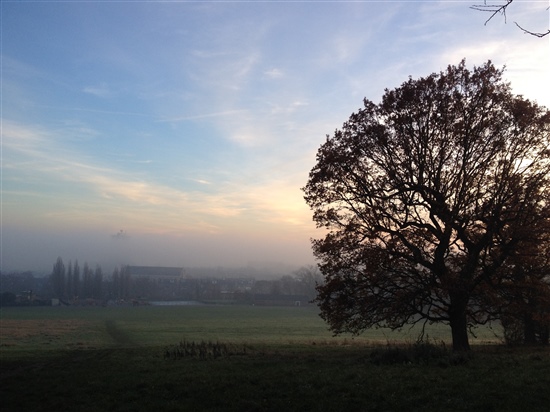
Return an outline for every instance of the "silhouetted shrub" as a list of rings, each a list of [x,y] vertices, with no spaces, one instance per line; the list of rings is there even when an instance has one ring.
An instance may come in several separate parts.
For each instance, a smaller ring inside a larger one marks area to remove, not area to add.
[[[442,367],[466,363],[469,359],[470,354],[452,353],[444,344],[438,345],[424,342],[420,342],[415,344],[407,346],[388,346],[384,348],[374,349],[370,355],[370,362],[377,365],[414,364],[437,365]]]
[[[389,346],[383,349],[376,349],[371,352],[370,357],[371,362],[377,365],[384,365],[403,364],[412,363],[409,355],[405,349],[398,347],[393,347]]]
[[[209,342],[201,341],[199,344],[193,341],[189,342],[184,340],[178,344],[166,349],[164,355],[164,359],[173,359],[192,358],[202,360],[209,360],[236,355],[241,355],[246,354],[247,348],[244,346],[231,345],[217,341],[215,342],[207,341]]]

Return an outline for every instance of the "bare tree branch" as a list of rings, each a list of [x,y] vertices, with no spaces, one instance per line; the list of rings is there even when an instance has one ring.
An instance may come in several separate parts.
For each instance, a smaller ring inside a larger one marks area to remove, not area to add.
[[[506,13],[506,8],[515,0],[506,0],[506,4],[496,5],[487,5],[486,0],[483,5],[474,5],[469,8],[477,11],[488,12],[492,13],[490,17],[485,21],[484,25],[487,25],[488,22],[493,19],[495,15],[500,14],[504,15],[505,24],[507,20]]]
[[[508,7],[512,4],[514,0],[507,0],[503,3],[494,5],[488,4],[485,0],[483,4],[473,5],[469,7],[472,9],[478,11],[487,12],[491,13],[490,17],[485,21],[484,25],[486,25],[498,14],[503,15],[504,17],[505,23],[507,23],[507,11]],[[545,32],[536,32],[528,30],[521,26],[516,22],[514,22],[516,26],[526,34],[541,38],[546,36],[550,34],[550,29]]]
[[[540,33],[534,32],[527,30],[521,26],[516,22],[514,22],[518,28],[522,30],[525,34],[529,34],[540,38],[544,37],[550,34],[550,29],[545,32]]]

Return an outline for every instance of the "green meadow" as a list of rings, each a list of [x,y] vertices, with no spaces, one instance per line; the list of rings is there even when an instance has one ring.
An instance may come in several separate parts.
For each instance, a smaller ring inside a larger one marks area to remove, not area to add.
[[[2,411],[64,410],[101,411],[299,411],[307,410],[330,411],[476,411],[546,411],[550,402],[550,354],[547,348],[509,348],[502,344],[498,329],[478,328],[472,341],[473,351],[468,355],[456,355],[448,351],[449,331],[445,326],[430,325],[425,332],[425,344],[416,344],[419,328],[393,332],[382,329],[368,331],[359,337],[347,336],[333,337],[314,307],[190,306],[1,308],[1,360],[0,407]]]
[[[145,347],[176,343],[183,339],[194,341],[206,340],[258,344],[328,344],[332,345],[414,343],[420,332],[420,327],[406,328],[400,331],[392,331],[388,329],[373,329],[358,337],[349,335],[334,337],[318,314],[317,307],[280,307],[225,305],[191,305],[184,306],[98,307],[19,307],[2,309],[2,350],[10,352],[21,350],[57,350],[75,347],[86,348],[101,348],[116,345]],[[474,330],[473,344],[492,344],[501,342],[500,329],[483,327]],[[427,325],[424,338],[437,344],[450,341],[450,329],[441,325]]]

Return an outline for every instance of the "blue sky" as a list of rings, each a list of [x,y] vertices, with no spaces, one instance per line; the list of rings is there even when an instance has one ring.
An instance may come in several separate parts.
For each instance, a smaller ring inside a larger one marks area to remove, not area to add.
[[[2,82],[2,243],[1,270],[49,271],[57,256],[103,265],[107,270],[117,264],[136,264],[192,266],[239,266],[281,263],[298,266],[311,263],[310,238],[324,235],[316,230],[301,191],[314,164],[316,150],[329,135],[360,107],[364,96],[378,103],[385,88],[395,88],[410,76],[423,76],[465,59],[470,67],[490,59],[498,66],[507,65],[506,77],[516,92],[550,107],[550,50],[548,41],[523,34],[512,22],[540,31],[548,29],[548,1],[513,3],[506,22],[499,16],[484,26],[487,14],[468,9],[476,1],[246,1],[190,2],[2,1]]]

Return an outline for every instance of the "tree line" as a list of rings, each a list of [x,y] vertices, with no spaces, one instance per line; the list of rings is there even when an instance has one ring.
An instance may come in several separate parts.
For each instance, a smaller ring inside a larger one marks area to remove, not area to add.
[[[99,264],[93,269],[85,262],[81,270],[78,260],[65,264],[59,256],[53,266],[49,279],[53,296],[68,304],[81,303],[88,299],[100,301],[114,300],[119,301],[138,299],[148,300],[153,299],[164,300],[168,299],[181,300],[218,300],[222,298],[223,293],[239,292],[232,299],[240,299],[245,302],[250,300],[250,296],[254,294],[287,295],[301,295],[312,301],[316,295],[316,288],[322,281],[322,277],[316,266],[304,266],[290,274],[284,274],[278,278],[267,280],[257,280],[251,279],[244,284],[235,278],[208,276],[197,278],[188,277],[175,281],[159,281],[148,278],[136,278],[132,277],[127,266],[115,267],[110,276],[105,276]]]
[[[62,300],[69,301],[77,299],[96,299],[101,300],[104,296],[104,278],[101,266],[97,265],[93,270],[86,261],[81,269],[77,259],[74,264],[70,261],[65,265],[61,257],[58,257],[54,264],[50,279],[54,296]]]
[[[131,279],[127,266],[115,267],[110,276],[105,276],[100,265],[96,265],[93,269],[86,261],[81,269],[77,259],[73,264],[70,259],[66,266],[61,257],[58,257],[53,266],[52,272],[49,277],[53,297],[60,299],[62,303],[69,304],[80,303],[87,300],[105,301],[110,300],[120,300],[136,298],[142,293],[147,293],[151,288],[147,281]]]

